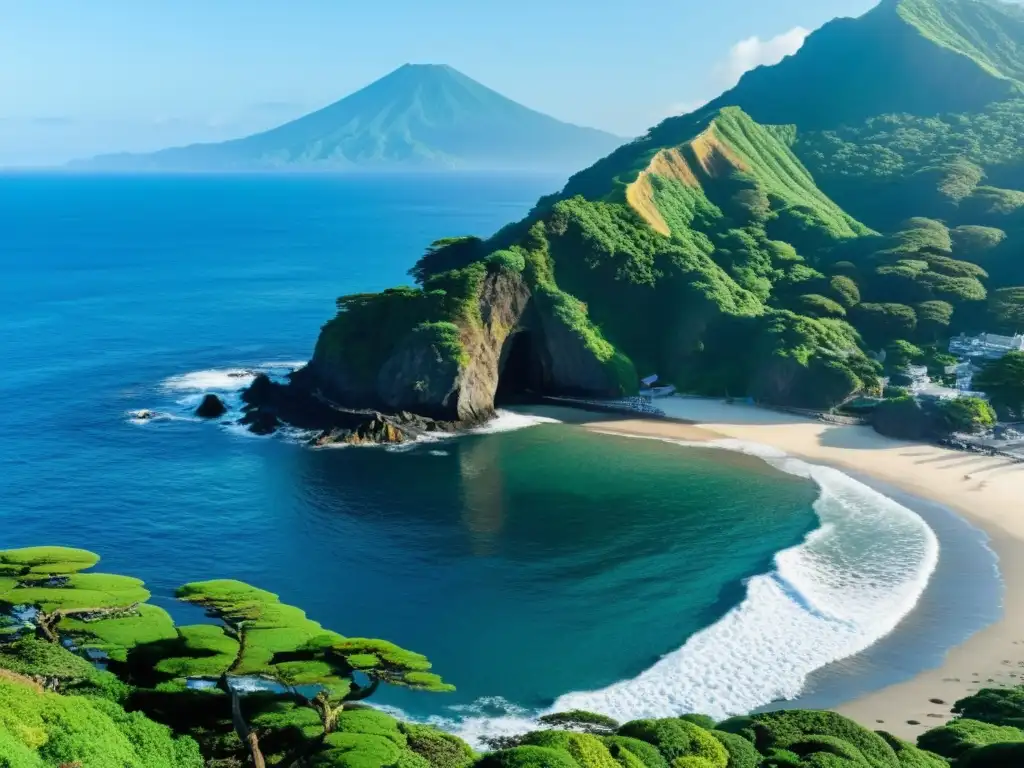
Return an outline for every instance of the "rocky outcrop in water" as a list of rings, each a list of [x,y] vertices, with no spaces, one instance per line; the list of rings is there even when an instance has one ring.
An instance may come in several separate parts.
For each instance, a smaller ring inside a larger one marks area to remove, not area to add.
[[[214,419],[223,416],[228,410],[222,399],[214,394],[206,394],[195,412],[197,416],[206,419]]]
[[[240,422],[255,434],[265,435],[274,433],[285,424],[308,431],[310,444],[322,447],[333,444],[397,444],[416,439],[423,434],[454,431],[456,424],[426,418],[408,412],[384,413],[375,410],[347,408],[331,401],[320,393],[310,389],[308,367],[294,373],[288,383],[277,383],[261,373],[243,394],[244,415]]]

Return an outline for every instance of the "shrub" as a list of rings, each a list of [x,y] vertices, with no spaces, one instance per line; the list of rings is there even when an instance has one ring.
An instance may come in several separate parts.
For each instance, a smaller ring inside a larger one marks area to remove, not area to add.
[[[912,395],[885,400],[879,404],[872,415],[872,425],[877,432],[888,437],[906,440],[919,440],[931,438],[936,430],[935,420]]]
[[[996,415],[991,405],[986,401],[977,397],[959,397],[954,399],[944,400],[939,404],[939,410],[945,424],[950,431],[967,433],[972,434],[990,429],[996,424]]]
[[[534,732],[526,735],[523,739],[523,744],[528,745],[562,750],[569,754],[581,768],[618,768],[618,764],[610,754],[606,746],[598,737],[591,734],[552,730]]]
[[[489,255],[486,260],[488,266],[492,271],[505,270],[513,273],[520,274],[525,270],[526,262],[524,255],[518,251],[508,250],[499,250]]]
[[[829,284],[832,297],[841,304],[847,308],[853,307],[860,302],[861,298],[860,290],[854,280],[845,275],[836,275],[831,279]]]
[[[846,310],[843,305],[834,300],[818,294],[805,294],[798,299],[798,308],[801,313],[816,317],[846,317]]]
[[[316,754],[310,762],[317,768],[380,768],[397,765],[406,751],[387,738],[367,734],[344,732],[336,732],[328,735],[324,741],[324,750]]]
[[[406,735],[400,730],[398,720],[381,711],[368,708],[343,710],[338,716],[336,722],[336,728],[338,732],[368,735],[387,739],[400,747],[405,747],[407,743]]]
[[[918,319],[918,331],[924,336],[933,338],[942,333],[950,326],[954,312],[954,307],[946,301],[934,300],[920,303],[914,306]]]
[[[993,293],[989,303],[989,312],[998,328],[1011,332],[1018,332],[1024,325],[1024,286],[1002,287]]]
[[[1024,686],[1016,686],[1009,689],[983,689],[973,695],[955,702],[952,712],[963,718],[1000,725],[1012,725],[1024,721]]]
[[[696,756],[685,756],[674,759],[672,763],[672,768],[714,768],[715,764],[705,758]]]
[[[968,225],[957,227],[950,232],[955,253],[971,257],[975,257],[1001,244],[1006,238],[1006,233],[1002,230],[990,227]]]
[[[938,755],[923,750],[884,731],[876,731],[893,749],[899,761],[900,768],[948,768],[948,761]]]
[[[480,768],[579,768],[578,764],[565,752],[559,749],[535,746],[522,746],[504,750],[488,754],[475,764]]]
[[[855,763],[865,763],[866,760],[861,751],[848,741],[832,736],[821,736],[815,735],[800,738],[786,745],[785,749],[802,757],[823,753],[837,756]]]
[[[977,747],[966,752],[956,763],[957,768],[1006,768],[1024,765],[1024,743],[999,743],[986,746]]]
[[[806,737],[833,737],[847,742],[859,751],[873,768],[893,768],[898,765],[894,751],[880,736],[845,717],[833,712],[805,710],[788,710],[753,715],[744,723],[745,718],[734,718],[719,725],[720,730],[736,733],[752,729],[755,735],[755,747],[765,755],[772,749],[790,749],[789,745]]]
[[[603,741],[614,757],[616,750],[627,750],[638,758],[648,768],[668,768],[668,763],[656,747],[645,741],[625,736],[617,735],[604,737]]]
[[[40,692],[29,686],[0,679],[0,734],[6,734],[6,742],[19,742],[21,746],[0,753],[0,763],[11,753],[28,766],[55,766],[78,763],[89,768],[203,768],[199,753],[191,737],[174,738],[169,728],[146,718],[141,712],[128,713],[116,703],[107,700]]]
[[[946,725],[927,732],[918,737],[917,747],[951,759],[960,757],[964,753],[975,747],[1004,742],[1024,742],[1024,733],[1021,729],[1009,726],[1000,726],[969,719],[957,719]]]
[[[711,730],[712,735],[724,746],[728,754],[727,768],[756,768],[760,765],[762,758],[751,742],[739,735],[718,730]]]
[[[804,762],[801,757],[792,752],[782,749],[770,749],[762,764],[763,768],[803,768]]]
[[[719,768],[725,768],[728,762],[728,754],[723,746],[707,731],[692,723],[677,719],[662,719],[658,720],[638,720],[627,723],[620,728],[619,734],[636,738],[656,746],[665,758],[672,760],[678,757],[691,756],[704,758]]]
[[[629,749],[616,745],[612,745],[609,749],[609,753],[622,768],[646,768],[645,763]]]
[[[901,369],[911,364],[922,362],[925,356],[924,350],[909,342],[901,339],[892,342],[887,345],[885,349],[886,353],[886,367],[892,369]]]
[[[855,308],[854,321],[856,326],[871,344],[883,343],[891,338],[906,338],[912,336],[917,326],[917,316],[913,308],[904,304],[892,303],[862,303]]]
[[[432,768],[465,768],[475,761],[476,755],[468,744],[458,737],[429,726],[400,722],[399,727],[407,739],[408,748],[425,759]]]
[[[1017,414],[1024,414],[1024,352],[1012,352],[999,359],[988,362],[974,379],[973,386],[988,395],[995,406],[1008,409]]]
[[[700,714],[684,714],[679,717],[679,719],[696,725],[706,730],[710,731],[714,729],[716,725],[716,721],[708,715]]]
[[[432,243],[425,253],[408,272],[421,286],[430,276],[453,270],[460,269],[482,257],[482,249],[483,243],[477,236],[443,238]]]
[[[756,742],[757,735],[755,727],[756,723],[752,716],[743,715],[730,718],[718,724],[717,728],[719,731],[739,735],[752,744]]]

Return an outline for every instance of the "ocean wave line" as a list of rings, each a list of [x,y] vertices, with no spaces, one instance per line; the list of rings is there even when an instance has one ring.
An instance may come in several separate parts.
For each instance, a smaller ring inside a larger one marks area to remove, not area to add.
[[[480,746],[484,737],[515,734],[536,728],[536,716],[578,708],[603,713],[622,721],[648,717],[667,717],[689,712],[705,713],[717,719],[748,712],[776,701],[793,699],[801,693],[809,675],[827,664],[858,654],[891,632],[916,605],[938,563],[939,547],[937,536],[915,512],[836,469],[807,463],[768,446],[733,440],[698,442],[636,436],[691,447],[736,451],[758,457],[783,472],[815,481],[821,491],[813,506],[821,524],[801,544],[776,554],[774,571],[747,579],[745,598],[717,622],[690,636],[683,645],[637,676],[597,690],[565,693],[547,710],[530,715],[518,707],[497,708],[495,697],[445,717],[433,717],[428,720]]]

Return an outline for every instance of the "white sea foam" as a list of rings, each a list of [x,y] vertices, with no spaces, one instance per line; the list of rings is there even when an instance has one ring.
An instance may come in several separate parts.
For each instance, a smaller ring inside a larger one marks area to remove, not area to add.
[[[549,423],[560,423],[557,419],[529,414],[525,414],[502,410],[498,410],[494,418],[482,425],[469,430],[469,434],[491,434],[522,429]]]
[[[195,393],[216,392],[220,393],[240,390],[250,385],[258,373],[257,369],[228,368],[200,370],[171,377],[163,381],[163,387],[170,391]]]
[[[811,673],[832,662],[858,654],[892,631],[919,600],[938,561],[939,546],[936,536],[916,513],[839,471],[794,459],[771,447],[730,440],[702,443],[662,440],[682,445],[738,451],[759,457],[779,470],[815,481],[821,490],[814,507],[822,524],[798,546],[776,554],[774,571],[748,579],[745,599],[718,622],[691,636],[686,643],[634,678],[618,682],[600,690],[568,693],[559,697],[549,712],[579,709],[604,713],[623,721],[644,717],[662,717],[697,711],[718,718],[745,713],[771,702],[798,697]],[[501,713],[455,712],[451,719],[435,718],[436,723],[479,745],[484,737],[519,733],[537,726],[534,718],[513,706]]]

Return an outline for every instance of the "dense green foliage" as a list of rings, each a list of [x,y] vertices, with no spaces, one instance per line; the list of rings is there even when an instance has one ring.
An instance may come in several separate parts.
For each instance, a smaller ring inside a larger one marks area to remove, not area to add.
[[[139,713],[128,713],[117,704],[101,699],[46,692],[27,683],[0,678],[0,764],[29,768],[77,764],[98,768],[202,768],[203,764],[197,744],[189,737],[174,738],[168,728],[149,720]]]
[[[167,613],[144,603],[149,594],[138,580],[114,575],[82,573],[100,560],[90,552],[53,547],[0,551],[3,608],[26,617],[0,643],[0,683],[13,683],[9,708],[20,720],[5,723],[0,715],[0,735],[7,729],[44,762],[59,751],[70,762],[121,768],[202,765],[195,741],[171,741],[168,730],[145,715],[195,734],[209,754],[230,756],[244,749],[256,759],[261,737],[268,754],[286,758],[290,752],[316,753],[321,765],[365,763],[364,754],[375,752],[383,735],[414,765],[461,768],[474,758],[462,742],[426,728],[403,731],[393,718],[373,710],[353,709],[382,683],[427,691],[453,690],[431,670],[427,658],[382,640],[351,638],[326,630],[296,607],[281,603],[276,595],[232,579],[190,583],[177,590],[179,599],[201,606],[215,623],[175,627]],[[234,684],[237,678],[256,678],[278,685],[277,692],[243,696]],[[71,642],[79,652],[105,650],[110,672],[100,670],[64,646]],[[189,684],[206,679],[213,686],[190,691]],[[40,719],[54,727],[43,732],[33,724]],[[139,755],[123,749],[117,731]],[[263,735],[258,737],[246,719],[251,718]],[[121,704],[142,710],[127,715]],[[99,753],[109,754],[109,763],[99,761]]]
[[[949,430],[953,432],[959,432],[971,434],[985,431],[992,428],[996,422],[996,414],[989,402],[977,397],[960,397],[948,400],[940,402],[940,412]]]
[[[990,361],[974,379],[974,386],[988,394],[993,404],[998,408],[1005,408],[1017,417],[1024,416],[1024,352],[1012,352],[997,360]]]
[[[1013,742],[1024,742],[1024,730],[1010,726],[1001,726],[968,719],[959,719],[947,725],[932,730],[922,735],[918,740],[918,745],[922,748],[951,759],[959,757],[972,748],[991,744]]]
[[[1015,766],[1024,764],[1024,743],[1001,743],[973,748],[966,753],[956,762],[957,768],[1005,768],[1009,766]]]
[[[955,702],[952,712],[962,718],[999,725],[1024,725],[1024,685],[1009,689],[1001,689],[985,688],[971,696]]]

